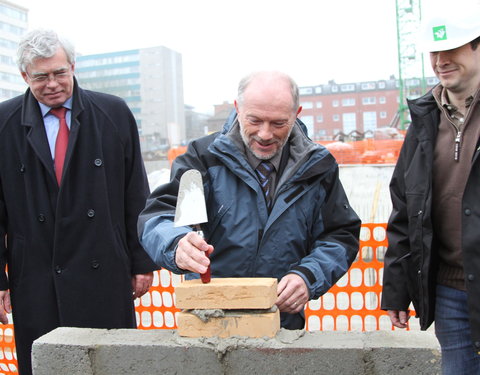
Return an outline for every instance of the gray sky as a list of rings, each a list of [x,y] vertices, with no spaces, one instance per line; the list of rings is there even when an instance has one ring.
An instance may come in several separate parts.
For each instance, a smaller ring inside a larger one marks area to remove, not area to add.
[[[226,100],[231,101],[235,98],[238,81],[251,71],[266,69],[278,69],[291,75],[300,86],[321,84],[333,79],[338,83],[385,79],[394,74],[398,77],[395,0],[236,0],[138,0],[134,1],[106,0],[61,1],[55,0],[10,0],[29,8],[30,28],[40,27],[53,29],[69,38],[75,45],[78,53],[91,54],[163,45],[182,54],[185,102],[201,111],[212,111],[214,104],[219,104]]]

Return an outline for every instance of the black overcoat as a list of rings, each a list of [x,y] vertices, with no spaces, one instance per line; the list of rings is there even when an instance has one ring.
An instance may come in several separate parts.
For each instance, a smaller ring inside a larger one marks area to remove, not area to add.
[[[145,203],[149,190],[139,145],[138,131],[134,118],[123,100],[113,96],[80,89],[75,81],[73,99],[71,128],[62,185],[58,187],[55,177],[53,163],[39,106],[29,89],[23,95],[0,104],[0,239],[0,259],[2,270],[8,266],[8,275],[0,271],[0,290],[10,289],[12,301],[15,336],[19,365],[28,373],[31,345],[33,340],[59,326],[103,328],[127,328],[136,326],[132,296],[131,275],[152,272],[156,267],[139,243],[136,231],[137,218]]]

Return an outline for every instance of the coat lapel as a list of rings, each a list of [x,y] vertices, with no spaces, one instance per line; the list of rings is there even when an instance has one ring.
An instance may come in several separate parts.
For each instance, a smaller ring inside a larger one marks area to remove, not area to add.
[[[55,179],[54,166],[44,126],[44,123],[38,103],[28,88],[25,94],[23,105],[21,125],[27,127],[27,140],[38,158],[44,166],[53,179]]]
[[[64,174],[66,174],[69,168],[70,161],[72,157],[78,137],[80,125],[81,121],[80,120],[81,115],[84,109],[84,106],[82,98],[82,90],[78,86],[76,79],[74,78],[73,102],[72,105],[71,120],[69,140],[67,151],[65,158]]]

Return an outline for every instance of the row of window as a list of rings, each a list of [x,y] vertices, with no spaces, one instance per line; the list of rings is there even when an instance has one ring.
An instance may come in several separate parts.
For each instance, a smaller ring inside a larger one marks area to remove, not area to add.
[[[352,127],[356,128],[356,113],[342,113],[342,121],[344,125],[347,124],[347,127],[354,126]],[[377,111],[368,111],[362,112],[364,127],[366,122],[368,123],[366,124],[375,123],[376,126],[377,116]],[[306,115],[308,116],[301,116],[301,120],[308,126],[309,124],[313,125],[314,121],[314,116]],[[320,123],[324,123],[324,116],[321,114],[315,116],[315,122]],[[340,122],[340,114],[335,114],[331,116],[333,122]],[[379,114],[379,119],[387,119],[387,112],[382,110]]]
[[[358,84],[335,84],[312,87],[303,87],[299,88],[300,95],[304,95],[321,94],[325,92],[337,93],[340,92],[345,92],[366,91],[379,89],[381,90],[387,87],[387,81],[378,81],[376,82],[365,82]],[[421,85],[421,80],[417,78],[413,78],[405,80],[405,85],[408,87],[415,87]],[[435,85],[440,81],[435,77],[427,77],[426,80],[426,85],[430,87]],[[395,87],[397,90],[400,86],[399,80],[395,80]]]
[[[12,56],[8,56],[0,54],[0,64],[10,65],[11,66],[15,66],[16,64]]]
[[[341,105],[342,107],[355,106],[356,104],[356,98],[345,98],[341,100]],[[373,105],[377,104],[377,97],[362,97],[362,105]],[[312,109],[314,105],[314,102],[309,101],[305,101],[300,103],[303,109]],[[386,104],[386,97],[382,96],[378,98],[379,104]],[[339,107],[340,101],[338,100],[332,100],[332,107]],[[323,108],[323,102],[319,101],[315,103],[315,108]],[[397,103],[399,99],[397,96]]]
[[[27,29],[20,27],[10,24],[4,22],[0,22],[0,30],[13,34],[20,36],[24,35]]]
[[[18,46],[18,43],[8,39],[0,38],[0,47],[3,48],[14,50],[17,50]]]
[[[122,75],[134,73],[139,73],[139,65],[134,65],[136,66],[122,67],[106,69],[101,69],[89,71],[80,71],[77,67],[77,76],[83,78],[83,79],[103,77],[109,77]]]
[[[90,81],[84,78],[82,74],[75,73],[79,81],[80,85],[86,88],[101,91],[107,90],[111,88],[118,89],[123,88],[131,90],[136,89],[140,89],[140,78],[127,78],[113,79],[101,81]]]
[[[20,84],[24,83],[24,82],[21,76],[17,74],[13,74],[4,72],[0,72],[0,81],[8,82],[18,84]]]
[[[139,53],[134,53],[122,55],[106,56],[102,58],[99,57],[82,59],[82,57],[78,57],[77,60],[78,67],[81,68],[106,65],[117,64],[126,62],[130,62],[139,61]]]
[[[24,93],[15,90],[11,90],[2,88],[0,88],[0,101],[4,101],[3,100],[12,98],[20,95]]]
[[[8,6],[4,4],[0,4],[0,13],[5,15],[10,18],[13,18],[22,21],[27,22],[27,12],[17,9]]]

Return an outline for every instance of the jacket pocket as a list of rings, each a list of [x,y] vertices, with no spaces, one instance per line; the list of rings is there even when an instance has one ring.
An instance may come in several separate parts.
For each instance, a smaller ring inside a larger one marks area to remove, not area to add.
[[[8,273],[10,288],[14,288],[17,287],[21,280],[23,272],[24,267],[25,247],[25,241],[23,237],[13,236],[11,241],[7,237],[7,242],[8,250],[10,255],[8,265]]]
[[[129,267],[130,262],[127,243],[126,242],[121,233],[120,229],[116,225],[114,228],[115,235],[115,239],[114,250],[117,255],[121,261],[125,264],[125,266]]]

